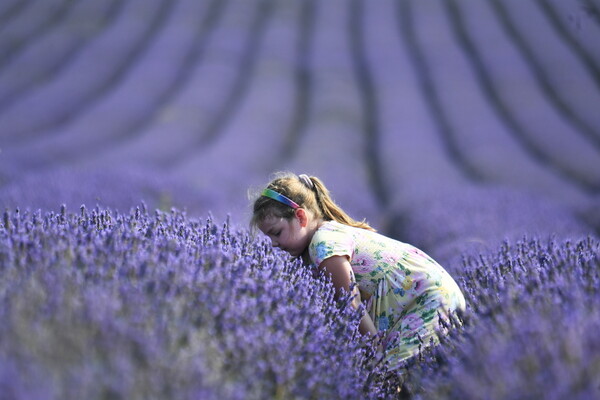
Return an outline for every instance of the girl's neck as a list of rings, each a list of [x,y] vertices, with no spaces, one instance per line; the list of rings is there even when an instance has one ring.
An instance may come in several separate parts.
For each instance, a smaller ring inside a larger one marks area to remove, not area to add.
[[[325,221],[320,218],[315,220],[311,222],[312,228],[310,232],[310,240],[314,236],[315,232],[322,226]],[[308,245],[301,255],[302,260],[305,265],[309,265],[312,261],[310,258],[309,251],[309,247]]]

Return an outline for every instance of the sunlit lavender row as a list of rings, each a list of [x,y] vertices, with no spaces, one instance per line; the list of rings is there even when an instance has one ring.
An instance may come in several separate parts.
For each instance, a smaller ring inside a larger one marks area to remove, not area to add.
[[[80,210],[49,212],[5,212],[0,229],[0,315],[3,321],[0,338],[0,387],[12,399],[105,398],[255,399],[274,398],[393,398],[402,378],[387,374],[373,347],[357,333],[358,316],[342,301],[335,301],[328,279],[272,250],[267,242],[246,229],[219,222],[191,218],[178,211],[151,213],[143,206],[125,214],[99,208],[89,210],[82,206]],[[524,238],[482,255],[466,257],[457,279],[467,297],[468,311],[460,317],[464,325],[450,327],[450,334],[441,345],[408,362],[403,371],[402,395],[418,398],[537,398],[565,398],[566,394],[581,399],[598,394],[598,319],[593,317],[596,299],[600,294],[600,241],[591,237],[576,240]]]
[[[443,345],[426,354],[408,370],[410,385],[415,398],[430,399],[535,399],[591,399],[600,396],[600,340],[597,334],[600,324],[597,314],[597,300],[600,295],[600,243],[597,239],[585,238],[578,240],[541,240],[537,238],[525,238],[515,242],[506,242],[497,250],[484,255],[469,257],[459,278],[471,308],[462,327],[454,331]]]
[[[6,212],[0,229],[0,383],[3,398],[17,399],[112,398],[162,399],[373,398],[384,391],[377,372],[383,367],[367,342],[357,339],[357,314],[342,301],[336,303],[328,280],[274,252],[266,241],[251,236],[247,230],[235,230],[226,222],[219,226],[211,220],[191,219],[181,212],[161,213],[137,209],[126,215],[99,208],[88,210],[82,207],[80,211],[48,213]]]

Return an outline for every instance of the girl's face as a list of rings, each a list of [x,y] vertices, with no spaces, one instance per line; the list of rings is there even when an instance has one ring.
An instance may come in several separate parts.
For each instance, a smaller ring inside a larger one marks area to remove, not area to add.
[[[260,230],[271,239],[273,246],[281,249],[287,252],[293,257],[297,257],[301,256],[308,246],[311,238],[307,228],[308,222],[304,209],[297,209],[293,218],[289,220],[279,217],[271,216],[266,218],[257,224]]]

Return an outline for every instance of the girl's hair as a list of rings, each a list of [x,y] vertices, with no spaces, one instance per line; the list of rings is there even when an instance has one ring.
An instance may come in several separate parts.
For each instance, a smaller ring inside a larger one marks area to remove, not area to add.
[[[337,205],[331,197],[328,190],[319,178],[312,176],[301,175],[302,178],[290,172],[284,172],[282,173],[277,173],[275,178],[265,188],[273,190],[287,197],[295,202],[301,207],[312,212],[316,218],[321,218],[326,221],[335,221],[343,224],[368,230],[375,231],[366,221],[357,221],[352,218]],[[268,197],[260,196],[254,201],[253,208],[253,215],[251,221],[251,226],[255,226],[261,221],[270,216],[281,217],[287,219],[293,218],[295,211],[293,208],[288,206]]]

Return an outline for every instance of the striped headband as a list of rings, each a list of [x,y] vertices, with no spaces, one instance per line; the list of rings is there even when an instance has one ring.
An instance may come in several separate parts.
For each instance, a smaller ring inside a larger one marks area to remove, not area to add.
[[[300,207],[297,203],[285,196],[271,189],[264,189],[261,195],[270,198],[286,205],[294,209],[296,209]]]

